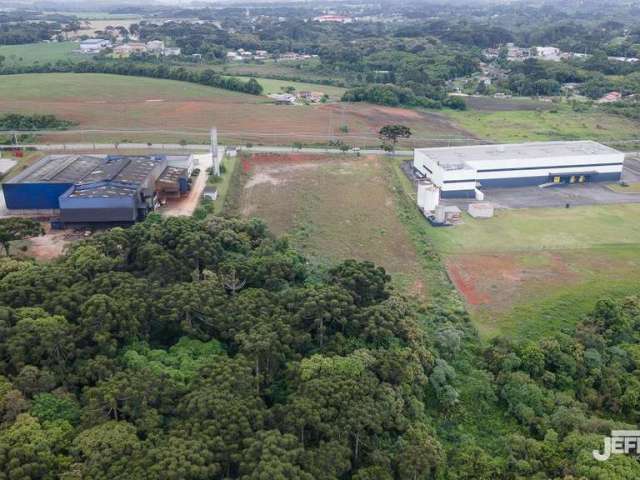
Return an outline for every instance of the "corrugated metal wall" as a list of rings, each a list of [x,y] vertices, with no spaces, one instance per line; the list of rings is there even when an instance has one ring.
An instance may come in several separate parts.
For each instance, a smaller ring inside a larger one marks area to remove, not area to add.
[[[60,196],[72,187],[72,184],[38,183],[31,184],[27,183],[5,183],[2,187],[7,208],[14,210],[29,209],[37,209],[41,210],[48,209],[56,209],[60,208],[59,201]]]
[[[70,223],[79,222],[132,222],[137,220],[137,205],[134,197],[116,197],[102,198],[68,197],[64,196],[60,198],[60,217],[62,221]]]

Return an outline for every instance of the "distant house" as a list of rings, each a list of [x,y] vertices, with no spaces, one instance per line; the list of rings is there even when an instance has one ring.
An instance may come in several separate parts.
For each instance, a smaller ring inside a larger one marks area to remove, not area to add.
[[[133,50],[126,44],[122,45],[119,45],[113,48],[113,51],[112,56],[116,58],[128,58]]]
[[[269,94],[268,97],[275,101],[276,104],[287,105],[291,105],[295,104],[296,99],[296,95],[288,94],[284,93],[286,94]]]
[[[324,94],[325,93],[316,91],[317,92],[309,91],[301,91],[296,95],[301,99],[309,102],[316,103],[320,102],[324,96]]]
[[[163,51],[163,55],[166,56],[177,56],[181,55],[181,49],[177,47],[165,47]]]
[[[608,93],[602,97],[598,100],[597,99],[597,103],[611,103],[619,101],[623,98],[621,93],[616,91],[613,91]]]
[[[610,60],[622,62],[631,63],[636,63],[640,62],[640,59],[636,57],[617,57],[609,56],[608,59]]]
[[[226,57],[228,61],[241,61],[243,60],[242,56],[237,53],[234,51],[229,51],[231,52],[227,52]]]
[[[561,61],[563,54],[559,48],[548,46],[543,47],[535,47],[536,54],[538,58],[545,60],[552,61]]]
[[[88,54],[92,54],[99,53],[104,50],[111,47],[112,45],[110,41],[105,39],[95,38],[97,39],[88,39],[80,42],[80,49],[81,53]]]
[[[313,57],[312,55],[304,54],[300,54],[293,52],[286,52],[288,53],[284,53],[279,56],[279,60],[289,61],[294,60],[302,60],[309,59]]]
[[[507,51],[507,56],[508,60],[513,61],[522,61],[530,57],[531,53],[528,48],[523,48],[515,46],[513,43],[509,43],[506,45]]]
[[[132,53],[145,53],[147,52],[147,48],[146,44],[137,42],[131,42],[127,44],[131,49]]]
[[[128,44],[117,45],[113,50],[113,56],[116,58],[128,58],[131,54],[136,53],[146,53],[147,49],[146,45],[141,43],[126,43]]]
[[[330,14],[328,15],[322,15],[316,17],[312,20],[323,23],[329,22],[334,23],[351,23],[355,20],[351,17],[344,16],[340,15]]]
[[[156,54],[161,55],[165,49],[165,45],[163,41],[158,40],[154,40],[146,43],[146,49],[148,53]]]

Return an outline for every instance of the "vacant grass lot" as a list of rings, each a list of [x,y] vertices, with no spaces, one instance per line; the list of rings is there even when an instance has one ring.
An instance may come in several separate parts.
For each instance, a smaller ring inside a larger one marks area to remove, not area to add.
[[[612,205],[550,209],[500,210],[493,219],[477,220],[465,215],[464,224],[451,228],[436,229],[425,226],[436,249],[443,257],[449,276],[465,299],[481,334],[486,337],[502,334],[518,337],[535,337],[574,323],[592,308],[597,299],[607,295],[620,296],[636,294],[640,286],[640,205]]]
[[[5,57],[5,64],[9,66],[24,66],[31,65],[35,63],[54,63],[60,60],[82,60],[84,55],[72,52],[79,47],[78,43],[72,42],[61,42],[59,43],[39,43],[19,45],[6,45],[0,46],[0,56]]]
[[[487,112],[470,110],[462,112],[451,112],[447,114],[465,129],[480,137],[497,142],[513,143],[532,141],[573,140],[589,139],[599,141],[624,140],[637,138],[637,134],[640,123],[633,120],[600,112],[575,112],[564,106],[558,106],[557,110],[541,111],[503,111]]]
[[[274,233],[288,235],[294,246],[301,249],[314,264],[324,265],[350,258],[372,261],[386,268],[393,278],[396,286],[405,292],[420,297],[427,293],[423,271],[414,246],[409,235],[398,218],[394,192],[389,187],[383,162],[387,160],[376,157],[357,158],[352,156],[287,155],[255,154],[241,160],[242,179],[239,191],[235,192],[239,197],[236,207],[242,216],[263,218]]]

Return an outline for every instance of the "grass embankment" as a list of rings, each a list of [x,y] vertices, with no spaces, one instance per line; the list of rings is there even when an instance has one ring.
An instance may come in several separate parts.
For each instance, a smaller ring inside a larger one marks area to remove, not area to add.
[[[407,159],[395,158],[385,162],[386,175],[390,187],[394,194],[396,203],[398,217],[407,230],[414,245],[422,268],[424,272],[428,290],[434,299],[443,298],[453,301],[459,300],[451,283],[448,278],[441,258],[428,232],[425,228],[426,220],[415,206],[416,198],[413,186],[400,167],[402,162]]]
[[[391,274],[395,288],[416,298],[425,299],[431,295],[414,245],[398,218],[394,195],[387,182],[386,159],[370,156],[357,157],[350,155],[315,155],[299,153],[290,155],[256,154],[243,156],[239,185],[234,184],[233,193],[229,200],[230,210],[245,217],[257,217],[263,219],[275,234],[288,236],[292,244],[306,256],[312,264],[321,268],[347,259],[370,260],[382,266]]]
[[[225,156],[222,161],[222,166],[225,168],[218,182],[212,181],[214,177],[210,176],[209,178],[208,185],[212,185],[216,187],[218,192],[218,196],[214,203],[213,210],[213,214],[218,215],[223,213],[231,185],[233,181],[233,178],[237,176],[238,165],[239,165],[238,157]]]
[[[512,143],[535,141],[552,141],[589,139],[599,141],[615,141],[635,139],[640,125],[637,121],[622,117],[594,111],[584,112],[574,112],[567,106],[562,105],[547,111],[503,111],[487,112],[470,110],[461,112],[449,110],[448,115],[457,122],[460,126],[481,138],[497,142]]]

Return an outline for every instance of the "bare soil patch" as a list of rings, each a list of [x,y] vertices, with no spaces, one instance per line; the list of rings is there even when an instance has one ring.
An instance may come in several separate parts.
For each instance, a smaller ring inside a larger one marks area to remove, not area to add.
[[[532,254],[512,253],[476,254],[463,254],[447,256],[445,265],[452,281],[471,307],[487,309],[498,312],[507,310],[515,304],[529,297],[539,290],[553,288],[553,285],[562,285],[579,280],[579,274],[572,269],[565,256],[556,252],[541,252]]]

